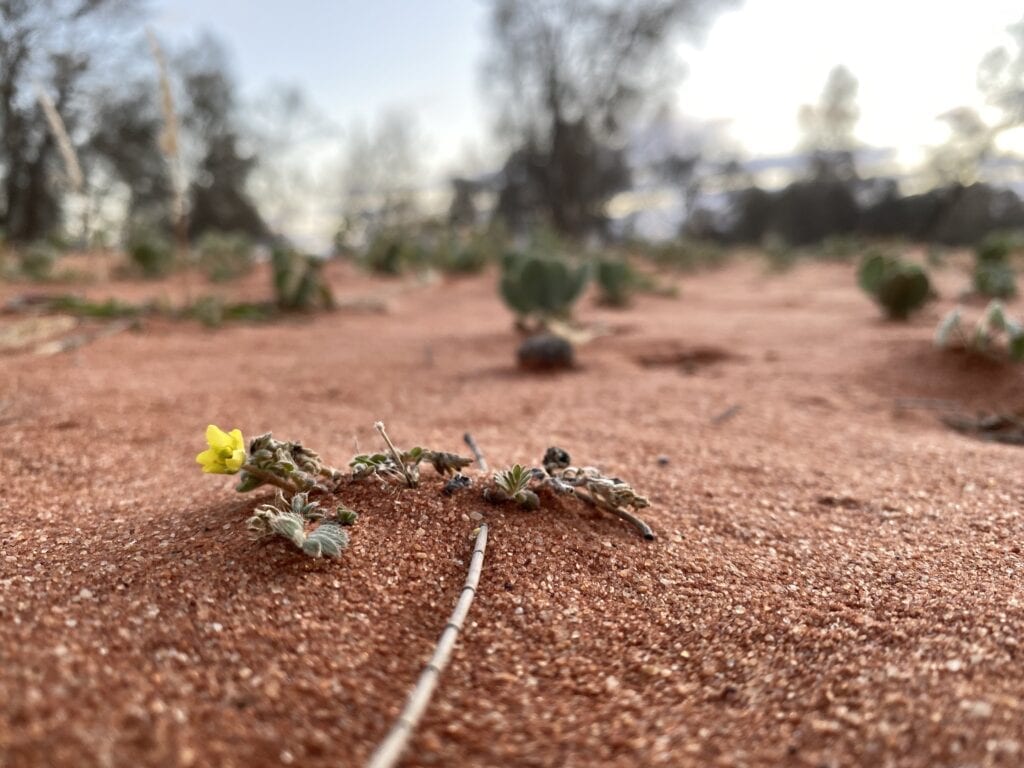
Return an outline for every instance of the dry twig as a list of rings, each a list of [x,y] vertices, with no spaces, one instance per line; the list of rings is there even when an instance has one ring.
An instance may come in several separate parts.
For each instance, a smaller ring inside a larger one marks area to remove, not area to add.
[[[464,586],[447,624],[442,632],[430,661],[423,670],[402,711],[389,732],[366,764],[366,768],[392,768],[398,761],[428,704],[441,674],[449,662],[458,634],[462,627],[474,598],[482,569],[487,541],[487,523],[480,525]]]

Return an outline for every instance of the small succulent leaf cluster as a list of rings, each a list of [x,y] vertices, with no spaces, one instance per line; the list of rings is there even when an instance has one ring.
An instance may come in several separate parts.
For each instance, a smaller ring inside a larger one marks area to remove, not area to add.
[[[247,522],[247,527],[254,538],[260,539],[270,536],[278,536],[286,539],[310,557],[338,557],[348,543],[348,533],[342,528],[343,523],[326,519],[318,501],[309,501],[308,492],[296,492],[289,501],[279,488],[273,502],[258,506]],[[346,513],[354,514],[349,510],[345,509]],[[310,529],[309,524],[316,524]]]
[[[540,505],[539,496],[528,487],[536,478],[534,471],[516,463],[507,469],[495,472],[493,476],[493,486],[484,490],[484,499],[497,503],[511,501],[526,509],[537,509]]]
[[[934,340],[937,347],[945,349],[959,348],[995,359],[1008,359],[1013,362],[1024,362],[1024,325],[1008,316],[1002,303],[996,300],[989,304],[972,329],[968,329],[960,308],[954,309],[942,319],[936,329]]]
[[[329,490],[343,477],[340,471],[325,464],[319,455],[298,442],[282,441],[274,439],[271,433],[266,433],[253,439],[250,443],[247,460],[242,469],[236,491],[247,492],[266,484],[271,484],[293,493],[314,490]]]
[[[891,254],[875,251],[866,255],[858,271],[858,282],[861,288],[879,304],[890,319],[905,320],[915,311],[919,309],[931,298],[933,293],[931,284],[927,274],[921,267]]]

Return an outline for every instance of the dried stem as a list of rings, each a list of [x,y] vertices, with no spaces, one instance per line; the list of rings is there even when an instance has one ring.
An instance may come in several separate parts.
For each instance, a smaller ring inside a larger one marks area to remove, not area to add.
[[[592,495],[581,487],[575,487],[575,495],[585,502],[610,513],[615,515],[628,522],[638,529],[646,540],[653,540],[656,538],[654,532],[647,523],[627,510],[612,505],[607,503],[601,499]]]
[[[277,487],[288,493],[293,494],[298,493],[300,489],[292,483],[288,482],[274,473],[267,472],[249,463],[244,463],[241,469],[250,475],[257,478],[263,482]]]
[[[395,464],[404,477],[408,487],[412,488],[416,486],[415,478],[411,475],[401,454],[394,445],[386,432],[383,422],[377,421],[374,426],[384,441],[388,449]]]
[[[81,166],[73,145],[67,132],[65,124],[51,98],[38,82],[36,85],[37,99],[43,111],[51,132],[58,146],[69,185],[72,191],[76,193],[81,192],[84,182]]]
[[[161,101],[161,109],[164,120],[164,129],[159,142],[161,150],[165,156],[170,170],[173,191],[172,200],[172,215],[177,246],[179,263],[184,267],[182,275],[187,305],[191,305],[191,285],[188,273],[190,264],[188,237],[188,224],[186,200],[187,187],[181,154],[179,133],[180,129],[179,120],[174,100],[169,67],[162,48],[156,36],[150,28],[146,31],[152,55],[158,67]]]
[[[464,441],[474,455],[475,461],[480,471],[487,472],[489,468],[486,460],[473,436],[468,431],[464,435]]]
[[[483,564],[487,541],[488,528],[485,522],[480,526],[463,589],[447,624],[442,632],[430,661],[423,670],[402,711],[389,732],[368,761],[365,768],[392,768],[398,761],[427,706],[441,674],[449,662],[458,634],[462,627],[475,596]]]

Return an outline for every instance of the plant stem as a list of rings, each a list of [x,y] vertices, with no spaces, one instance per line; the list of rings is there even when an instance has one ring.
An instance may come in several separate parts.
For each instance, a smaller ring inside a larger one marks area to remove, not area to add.
[[[473,436],[468,431],[464,435],[464,441],[473,454],[478,467],[481,472],[488,472],[488,464]]]
[[[416,482],[407,468],[400,453],[396,448],[387,434],[383,422],[377,421],[374,426],[386,444],[391,454],[392,458],[399,470],[405,478],[408,487],[412,488],[416,486]]]
[[[385,738],[377,748],[367,763],[365,768],[392,768],[398,761],[427,706],[441,674],[449,662],[458,634],[462,627],[474,598],[482,569],[487,542],[488,526],[484,522],[479,529],[463,589],[445,627],[440,636],[431,659],[421,673],[417,682],[406,702],[405,706]]]
[[[272,473],[267,472],[246,462],[242,467],[242,470],[268,484],[273,485],[289,493],[297,493],[299,489],[293,484]]]
[[[588,491],[576,486],[575,491],[576,496],[585,502],[610,513],[615,515],[628,522],[638,529],[646,540],[653,540],[656,538],[654,532],[647,523],[637,516],[626,510],[612,505],[592,495]]]

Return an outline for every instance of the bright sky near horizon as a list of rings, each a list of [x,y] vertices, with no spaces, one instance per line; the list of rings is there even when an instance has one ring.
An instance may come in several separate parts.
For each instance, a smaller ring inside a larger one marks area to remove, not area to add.
[[[748,157],[789,154],[798,142],[797,112],[801,104],[816,101],[831,67],[845,64],[860,81],[857,138],[866,144],[897,149],[900,160],[912,165],[922,157],[924,148],[941,142],[946,132],[936,116],[958,105],[981,105],[974,80],[980,59],[992,48],[1009,40],[1004,29],[1024,16],[1021,0],[801,0],[745,0],[719,16],[699,44],[679,48],[687,72],[674,93],[676,114],[702,121],[726,121],[729,140]],[[453,172],[481,170],[462,167],[470,154],[492,164],[498,160],[489,139],[491,110],[479,72],[489,43],[488,4],[481,0],[292,0],[151,0],[156,13],[154,25],[160,35],[181,42],[209,29],[225,42],[244,94],[255,97],[270,84],[298,84],[338,129],[341,137],[355,123],[371,124],[381,112],[396,108],[416,115],[418,132],[427,145],[427,169],[437,182]],[[340,157],[338,149],[313,151],[311,161],[323,167]]]
[[[976,0],[968,4],[954,0],[748,0],[719,16],[699,47],[682,48],[688,72],[678,88],[678,113],[700,119],[729,119],[731,137],[751,155],[786,153],[797,141],[796,113],[800,104],[816,100],[831,66],[844,63],[860,81],[858,137],[866,143],[910,150],[943,137],[935,115],[960,104],[976,102],[975,72],[982,55],[1005,39],[1005,27],[1024,16],[1020,0]],[[157,30],[177,40],[205,28],[225,39],[244,90],[253,94],[272,82],[301,84],[316,104],[343,129],[358,119],[369,123],[384,109],[396,107],[415,112],[440,164],[457,162],[467,141],[479,147],[487,143],[489,110],[479,73],[488,42],[487,5],[481,0],[293,0],[287,3],[253,0],[156,0]]]

